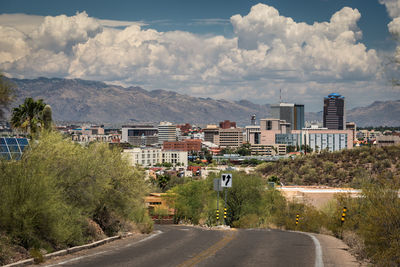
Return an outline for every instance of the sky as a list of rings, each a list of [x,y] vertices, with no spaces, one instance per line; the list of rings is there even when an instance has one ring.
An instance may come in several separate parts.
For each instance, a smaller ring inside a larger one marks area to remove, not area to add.
[[[163,89],[193,96],[232,100],[244,99],[260,104],[270,104],[282,101],[305,104],[306,111],[322,111],[323,97],[333,92],[345,95],[347,108],[369,105],[374,101],[400,99],[400,89],[392,85],[391,79],[400,77],[395,64],[391,63],[400,49],[395,36],[400,34],[400,0],[266,0],[262,1],[242,0],[205,0],[201,1],[187,0],[108,1],[100,0],[41,1],[19,0],[8,1],[0,0],[0,69],[6,76],[18,78],[55,77],[94,80],[125,86],[140,86],[146,90]]]

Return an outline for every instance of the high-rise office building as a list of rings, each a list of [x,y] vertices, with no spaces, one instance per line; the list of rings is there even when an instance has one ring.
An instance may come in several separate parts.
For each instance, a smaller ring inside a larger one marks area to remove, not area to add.
[[[345,112],[344,97],[339,94],[335,93],[333,93],[328,95],[328,96],[324,98],[324,102],[323,123],[323,127],[330,129],[338,130],[342,130],[346,129],[345,122]]]
[[[123,125],[122,128],[122,142],[128,142],[133,145],[136,146],[147,146],[155,144],[158,142],[158,129],[156,128],[152,125]]]
[[[295,104],[294,107],[294,126],[292,129],[296,130],[300,130],[304,128],[305,128],[304,110],[304,105],[302,104]]]
[[[176,135],[176,125],[173,124],[169,122],[160,122],[160,123],[158,126],[158,140],[161,144],[165,141],[175,141],[177,140]]]
[[[280,120],[284,120],[288,123],[290,123],[289,131],[290,130],[300,130],[305,127],[304,118],[304,105],[300,104],[284,103],[279,103],[281,104],[271,105],[270,108],[271,118],[279,119]]]

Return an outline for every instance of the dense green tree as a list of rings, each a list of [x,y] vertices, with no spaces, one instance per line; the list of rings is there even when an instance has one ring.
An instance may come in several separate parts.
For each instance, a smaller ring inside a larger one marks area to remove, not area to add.
[[[235,225],[240,226],[239,220],[251,214],[261,215],[261,211],[262,197],[265,190],[266,185],[259,176],[255,175],[248,175],[244,173],[240,172],[233,172],[232,187],[228,189],[227,195],[227,199],[228,215],[227,221],[229,225]]]
[[[311,153],[313,151],[311,147],[308,145],[302,145],[301,148],[301,150],[306,152],[307,153]]]
[[[190,181],[187,183],[179,185],[172,189],[168,197],[171,204],[173,204],[175,208],[175,212],[176,220],[179,221],[183,220],[194,224],[198,224],[203,217],[204,221],[209,220],[208,211],[212,209],[212,203],[214,202],[214,198],[208,180],[199,180],[197,181]]]
[[[242,156],[246,156],[251,155],[251,145],[248,143],[246,143],[239,147],[236,151],[236,153]]]
[[[288,153],[297,151],[296,150],[296,146],[288,145],[286,148],[286,152]]]
[[[168,174],[159,174],[161,175],[157,175],[157,183],[158,187],[162,190],[166,190],[165,189],[170,181],[171,180],[171,176]]]

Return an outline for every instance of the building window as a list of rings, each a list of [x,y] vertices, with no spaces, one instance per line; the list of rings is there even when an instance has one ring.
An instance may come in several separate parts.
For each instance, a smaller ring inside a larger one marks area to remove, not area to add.
[[[271,130],[272,128],[272,122],[271,121],[267,121],[267,125],[266,130]]]
[[[163,203],[159,202],[149,202],[149,205],[160,205]]]

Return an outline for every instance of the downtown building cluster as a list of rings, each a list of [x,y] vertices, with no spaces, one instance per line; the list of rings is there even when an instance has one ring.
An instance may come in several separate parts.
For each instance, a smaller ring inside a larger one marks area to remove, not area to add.
[[[237,127],[236,123],[228,120],[221,122],[217,125],[211,124],[201,128],[187,124],[178,126],[168,122],[161,122],[158,126],[148,125],[123,125],[121,142],[130,144],[136,147],[124,150],[133,165],[138,164],[145,166],[153,166],[159,164],[169,163],[175,166],[187,166],[187,158],[200,153],[205,149],[209,151],[215,156],[221,156],[234,153],[245,145],[248,149],[250,156],[264,157],[279,156],[285,156],[290,152],[298,153],[317,152],[324,150],[329,151],[338,151],[342,149],[352,149],[356,129],[354,123],[350,124],[351,128],[346,130],[344,98],[338,94],[331,94],[323,100],[324,106],[323,128],[316,125],[305,126],[304,105],[291,103],[282,103],[271,105],[269,116],[258,121],[255,115],[251,116],[250,125],[243,127]]]
[[[234,155],[239,156],[239,149],[244,147],[247,149],[246,156],[256,157],[262,160],[266,160],[270,157],[282,157],[292,154],[326,151],[336,151],[347,149],[367,143],[380,146],[396,144],[400,142],[400,137],[395,135],[389,135],[385,132],[363,130],[357,131],[355,122],[346,122],[345,105],[345,98],[337,93],[332,93],[323,99],[323,122],[318,125],[305,122],[305,108],[303,104],[287,103],[282,103],[271,105],[269,114],[257,121],[256,115],[250,116],[249,125],[238,127],[236,123],[228,120],[223,121],[218,124],[211,124],[200,127],[188,124],[177,125],[170,122],[161,122],[157,124],[144,124],[124,125],[120,128],[114,129],[106,128],[102,125],[76,126],[78,125],[58,126],[58,130],[70,136],[73,141],[83,144],[87,144],[91,142],[105,142],[124,148],[124,153],[132,165],[141,165],[145,167],[162,165],[181,166],[187,166],[189,161],[200,158],[204,161],[206,152],[215,158]],[[7,125],[0,125],[2,132],[7,131]],[[7,132],[9,137],[11,132]]]

